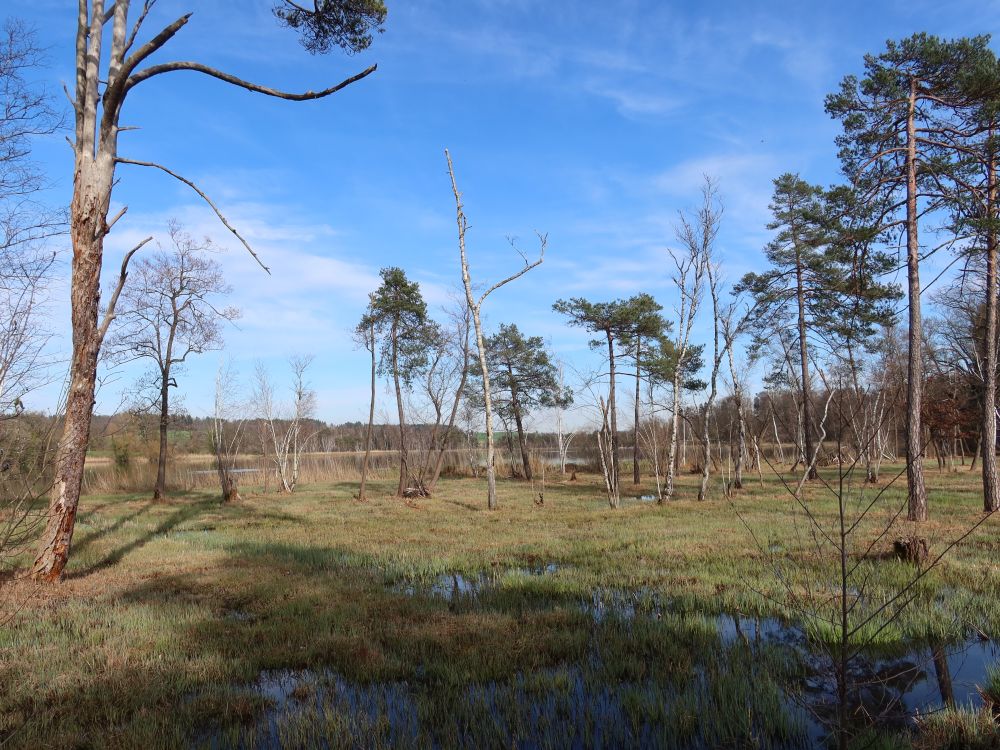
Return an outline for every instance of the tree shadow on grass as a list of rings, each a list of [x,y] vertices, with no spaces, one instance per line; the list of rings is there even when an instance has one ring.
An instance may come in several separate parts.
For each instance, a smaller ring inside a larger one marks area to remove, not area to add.
[[[203,497],[197,501],[189,498],[153,528],[144,533],[137,535],[126,543],[116,548],[97,562],[83,569],[70,571],[66,578],[85,578],[100,570],[109,568],[121,562],[126,555],[143,547],[156,538],[172,532],[182,525],[209,512],[236,514],[247,517],[241,526],[265,525],[270,522],[303,524],[306,520],[290,514],[268,510],[260,510],[244,506],[221,506],[217,499]],[[177,501],[155,502],[150,500],[134,511],[118,518],[111,526],[88,535],[80,544],[74,545],[73,553],[77,554],[98,540],[122,529],[126,524],[153,509],[167,509]],[[212,531],[217,527],[213,524],[193,529],[199,531]]]
[[[146,500],[142,505],[131,512],[119,516],[111,525],[92,531],[73,545],[73,552],[77,554],[97,541],[118,531],[126,524],[147,512],[154,503],[150,500]],[[111,503],[105,503],[90,510],[79,519],[88,524],[103,510],[111,505]]]
[[[81,570],[74,570],[67,574],[66,578],[84,578],[97,572],[118,564],[129,553],[141,548],[157,537],[172,531],[182,524],[198,516],[213,507],[218,507],[218,503],[206,501],[197,503],[187,504],[180,507],[147,532],[140,534],[121,546],[116,548],[92,565]],[[110,528],[89,537],[73,551],[79,553],[81,547],[85,547],[100,537],[120,528],[128,521],[137,517],[155,503],[150,501],[142,508],[119,519]]]

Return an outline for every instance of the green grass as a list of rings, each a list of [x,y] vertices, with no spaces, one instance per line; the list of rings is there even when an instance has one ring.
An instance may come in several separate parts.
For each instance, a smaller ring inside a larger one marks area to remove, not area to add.
[[[306,485],[291,496],[245,492],[242,504],[224,508],[211,493],[188,493],[155,505],[144,495],[87,496],[82,505],[66,582],[39,591],[25,581],[6,585],[21,608],[0,630],[0,735],[10,747],[184,747],[214,738],[224,746],[274,741],[260,722],[275,707],[276,730],[289,746],[398,744],[375,687],[403,686],[422,732],[414,743],[501,745],[527,731],[564,740],[571,725],[581,742],[593,741],[608,717],[578,698],[607,693],[619,735],[603,735],[606,745],[640,738],[667,744],[717,746],[803,744],[802,724],[780,697],[802,667],[774,649],[720,641],[713,617],[723,612],[800,622],[817,642],[835,639],[822,617],[832,612],[836,567],[827,548],[817,555],[809,526],[775,476],[750,481],[735,501],[695,502],[693,478],[683,477],[679,499],[663,506],[630,500],[618,511],[608,509],[596,477],[581,476],[581,482],[550,482],[540,508],[525,483],[500,482],[500,510],[487,512],[482,482],[468,479],[443,480],[436,497],[410,506],[389,496],[392,483],[375,484],[365,505],[351,500],[355,484]],[[954,640],[969,626],[1000,635],[1000,534],[993,518],[920,583],[916,599],[889,628],[861,632],[889,651],[912,641]],[[928,474],[932,518],[923,528],[934,554],[981,517],[977,473]],[[899,521],[857,573],[868,578],[865,601],[852,614],[859,621],[914,575],[913,565],[879,557],[911,529]],[[476,597],[453,600],[420,594],[445,572],[477,577],[486,571],[489,583]],[[642,617],[593,619],[586,609],[595,591],[634,592]],[[268,670],[292,670],[309,700],[273,703],[255,687]],[[822,527],[835,527],[834,499],[817,484],[808,489],[807,504]],[[525,707],[537,693],[553,700],[549,728],[540,730]],[[886,507],[858,531],[858,542],[870,540],[892,512]],[[370,714],[349,703],[345,685],[360,692]],[[902,499],[903,485],[886,492],[888,507]],[[628,496],[649,492],[651,487],[624,485]],[[531,574],[553,562],[554,572]]]

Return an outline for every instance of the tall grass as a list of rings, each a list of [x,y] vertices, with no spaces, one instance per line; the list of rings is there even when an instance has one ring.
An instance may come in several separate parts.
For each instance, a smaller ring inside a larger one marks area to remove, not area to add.
[[[87,468],[84,481],[84,492],[88,494],[127,493],[139,493],[151,490],[155,482],[156,462],[144,459],[132,460],[126,467],[103,463]],[[332,453],[328,454],[311,454],[302,458],[299,481],[309,484],[359,481],[363,453]],[[193,455],[175,458],[168,463],[167,476],[168,489],[185,492],[216,489],[219,481],[212,456]],[[238,461],[239,484],[243,486],[260,486],[275,485],[277,473],[273,463],[263,456],[251,456]],[[396,456],[394,452],[373,453],[369,469],[369,477],[375,480],[390,479],[396,469]]]
[[[124,467],[109,461],[90,461],[85,474],[83,490],[85,494],[138,493],[149,491],[155,485],[156,465],[154,458],[134,458]],[[307,453],[301,459],[300,484],[329,484],[360,481],[364,452]],[[213,456],[196,454],[175,456],[167,464],[167,489],[183,492],[214,489],[219,485]],[[266,456],[250,455],[237,460],[240,486],[266,487],[275,485],[277,474],[273,462]],[[471,458],[467,449],[447,450],[441,476],[454,478],[479,476],[482,472],[482,464]],[[398,451],[372,451],[369,467],[369,481],[390,480],[398,474]],[[496,461],[500,477],[522,471],[520,453],[512,457],[502,450],[498,450]],[[533,475],[555,478],[560,472],[550,459],[532,453],[530,457]],[[587,470],[591,467],[588,459],[583,456],[568,464],[568,470]],[[417,452],[415,462],[411,453],[411,466],[419,466],[424,457]]]

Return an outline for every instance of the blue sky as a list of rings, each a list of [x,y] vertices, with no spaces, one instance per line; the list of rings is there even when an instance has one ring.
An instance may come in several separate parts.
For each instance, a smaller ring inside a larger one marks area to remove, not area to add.
[[[559,296],[605,299],[649,291],[670,311],[675,302],[666,255],[678,210],[695,207],[703,173],[718,178],[726,211],[720,247],[725,275],[732,280],[761,266],[772,178],[787,170],[824,184],[838,179],[833,140],[839,127],[823,113],[823,98],[845,74],[861,71],[863,55],[918,30],[949,36],[996,32],[1000,2],[974,2],[547,2],[520,0],[390,0],[387,27],[365,54],[312,56],[301,49],[293,32],[276,26],[267,2],[160,0],[146,24],[147,34],[192,8],[192,20],[156,59],[192,59],[286,90],[321,89],[377,61],[376,74],[323,101],[298,104],[257,96],[190,72],[152,78],[131,93],[122,122],[142,129],[121,136],[122,156],[162,163],[201,184],[273,269],[272,277],[261,272],[189,189],[158,172],[123,165],[114,201],[130,210],[107,241],[106,269],[114,274],[123,252],[149,233],[161,238],[171,217],[229,250],[220,258],[235,289],[231,302],[244,309],[243,319],[226,333],[226,354],[247,377],[259,357],[280,381],[288,355],[315,353],[311,382],[319,394],[320,417],[334,422],[366,417],[366,356],[354,350],[349,335],[383,266],[398,265],[420,283],[432,308],[443,304],[460,281],[454,215],[443,150],[452,152],[470,223],[469,248],[475,279],[488,282],[515,270],[520,262],[505,240],[513,234],[530,254],[537,230],[549,233],[545,264],[489,298],[486,324],[515,321],[526,333],[545,336],[557,354],[581,370],[596,364],[585,333],[567,328],[550,307]],[[49,52],[50,68],[40,74],[54,93],[72,80],[74,17],[69,0],[8,0],[4,10],[31,23]],[[207,354],[179,379],[187,410],[208,414],[219,354]],[[48,201],[68,202],[72,155],[61,136],[38,144],[38,156],[53,182]],[[55,347],[68,347],[65,282],[54,285]],[[124,371],[99,394],[98,411],[113,408],[136,374]],[[36,407],[50,407],[51,389],[38,394]]]

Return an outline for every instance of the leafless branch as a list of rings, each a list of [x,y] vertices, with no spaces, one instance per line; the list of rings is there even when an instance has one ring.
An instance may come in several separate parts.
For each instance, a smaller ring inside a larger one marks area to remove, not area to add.
[[[262,261],[246,240],[229,222],[211,198],[193,182],[164,166],[157,163],[141,161],[119,157],[115,160],[119,163],[159,169],[192,188],[213,210],[224,226],[232,232],[262,269],[270,274],[270,269]]]

